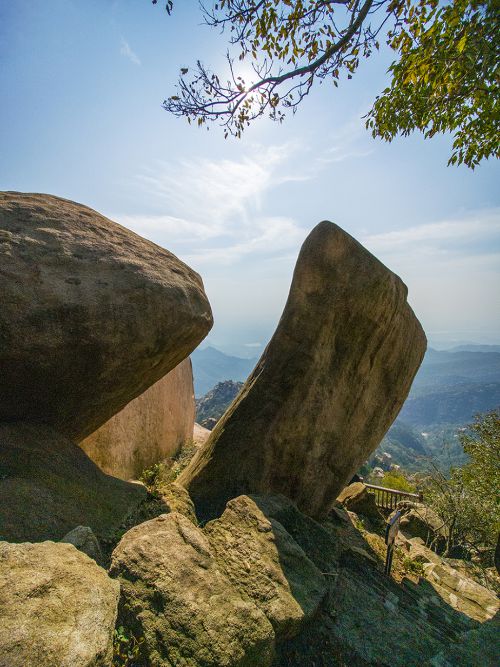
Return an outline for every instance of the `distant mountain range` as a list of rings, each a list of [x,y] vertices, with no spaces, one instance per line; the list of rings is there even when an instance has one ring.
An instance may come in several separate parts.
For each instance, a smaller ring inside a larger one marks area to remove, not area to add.
[[[207,347],[203,349],[197,349],[192,353],[191,357],[193,368],[195,396],[201,397],[213,388],[217,383],[229,380],[244,382],[255,366],[257,362],[256,358],[250,359],[242,358],[228,355],[212,347]]]
[[[413,384],[410,394],[399,415],[399,419],[423,429],[438,424],[462,424],[470,422],[475,414],[495,408],[500,405],[500,351],[483,351],[483,349],[497,346],[478,346],[478,351],[473,351],[473,346],[466,346],[467,350],[459,349],[444,351],[428,350]]]
[[[431,456],[446,467],[449,463],[458,464],[464,462],[464,456],[457,439],[457,429],[471,422],[475,414],[498,408],[500,404],[500,346],[472,345],[463,345],[447,351],[439,351],[429,348],[415,379],[409,396],[396,421],[392,426],[378,449],[390,453],[395,462],[410,469],[417,469],[422,458]],[[227,355],[211,346],[192,353],[195,393],[199,398],[226,380],[243,383],[257,363],[257,359],[246,359]],[[199,418],[219,418],[231,402],[239,387],[231,383],[219,387],[207,397],[197,401]]]

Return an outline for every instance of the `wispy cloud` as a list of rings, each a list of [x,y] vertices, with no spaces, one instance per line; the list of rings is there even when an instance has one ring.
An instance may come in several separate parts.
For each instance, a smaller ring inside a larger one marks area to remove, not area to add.
[[[300,149],[300,144],[289,144],[277,146],[253,146],[238,159],[219,159],[197,158],[175,164],[158,163],[154,168],[144,169],[137,177],[153,206],[161,210],[167,210],[165,214],[152,215],[116,216],[122,224],[171,248],[195,266],[211,264],[230,264],[252,254],[278,255],[300,243],[304,235],[298,223],[290,217],[263,215],[263,198],[281,185],[311,179],[315,172],[291,159]]]
[[[141,65],[141,61],[137,54],[133,51],[131,47],[122,35],[121,39],[120,54],[125,57],[129,59],[133,64],[137,65]]]
[[[362,111],[352,116],[350,120],[332,134],[328,139],[325,149],[324,154],[320,159],[326,163],[335,163],[342,162],[349,159],[364,157],[371,155],[375,150],[374,145],[367,149],[367,133],[362,118]]]
[[[466,213],[453,219],[438,221],[389,232],[364,236],[363,243],[375,254],[382,257],[395,256],[401,261],[413,260],[420,261],[423,257],[449,261],[465,258],[469,261],[477,256],[500,255],[500,208],[493,208]]]
[[[250,255],[257,254],[262,256],[279,255],[284,253],[292,247],[297,247],[303,239],[305,233],[293,219],[281,217],[260,217],[253,220],[252,227],[245,227],[238,229],[236,243],[223,242],[211,247],[206,245],[184,256],[187,262],[199,267],[208,264],[232,264]]]
[[[179,214],[183,218],[213,226],[217,232],[225,228],[224,223],[232,218],[247,219],[249,210],[260,210],[262,196],[271,189],[282,183],[308,179],[307,175],[286,172],[284,168],[289,158],[296,148],[289,144],[280,146],[256,147],[238,160],[198,158],[176,164],[158,163],[154,169],[146,169],[137,177],[149,195]]]
[[[497,340],[500,323],[500,313],[498,291],[500,280],[500,207],[465,213],[450,219],[432,222],[384,233],[367,235],[362,240],[363,244],[401,277],[409,288],[409,300],[425,328],[433,338],[449,339],[456,335],[483,340],[485,336],[493,336]],[[479,323],[475,332],[470,328]]]

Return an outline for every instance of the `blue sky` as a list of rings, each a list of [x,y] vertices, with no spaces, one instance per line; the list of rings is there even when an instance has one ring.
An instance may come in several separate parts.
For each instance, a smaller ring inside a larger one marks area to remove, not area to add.
[[[217,321],[207,341],[222,349],[239,354],[258,355],[274,330],[284,305],[297,252],[308,231],[320,220],[331,219],[352,234],[402,277],[409,289],[409,300],[433,344],[461,341],[500,343],[500,196],[498,164],[489,161],[474,171],[446,166],[452,140],[445,136],[426,141],[417,135],[388,144],[371,139],[361,118],[386,83],[387,53],[376,55],[338,89],[325,83],[310,94],[297,113],[281,126],[264,119],[252,126],[241,140],[224,139],[221,129],[200,130],[164,112],[160,102],[173,92],[180,67],[192,65],[198,57],[215,69],[224,65],[225,38],[202,24],[197,2],[177,2],[172,17],[146,0],[34,0],[30,2],[0,0],[0,188],[51,193],[82,202],[173,251],[202,275]]]

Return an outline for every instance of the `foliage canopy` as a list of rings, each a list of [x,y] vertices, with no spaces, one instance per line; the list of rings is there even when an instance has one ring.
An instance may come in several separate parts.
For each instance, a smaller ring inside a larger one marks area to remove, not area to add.
[[[336,87],[343,78],[351,79],[361,62],[379,49],[382,39],[397,56],[389,69],[391,83],[375,101],[365,120],[374,137],[387,140],[419,130],[428,138],[443,132],[452,132],[455,141],[449,164],[463,163],[473,168],[484,158],[500,155],[500,3],[495,0],[374,0],[220,0],[210,6],[200,3],[205,23],[227,33],[229,45],[227,54],[228,74],[225,78],[213,72],[198,59],[193,75],[189,67],[182,68],[176,94],[164,100],[164,109],[202,125],[210,121],[220,121],[225,133],[237,136],[255,119],[264,115],[281,122],[288,111],[294,112],[316,83],[328,80]],[[250,62],[252,75],[243,76],[240,61]],[[165,7],[170,15],[173,7],[171,0]]]
[[[457,546],[464,546],[470,551],[479,553],[486,547],[493,553],[500,528],[500,499],[498,492],[500,485],[500,414],[497,410],[483,415],[478,415],[474,423],[469,427],[469,431],[460,435],[461,444],[470,458],[469,463],[460,468],[452,469],[450,477],[446,477],[436,469],[428,479],[425,497],[443,521],[448,535],[448,550]]]

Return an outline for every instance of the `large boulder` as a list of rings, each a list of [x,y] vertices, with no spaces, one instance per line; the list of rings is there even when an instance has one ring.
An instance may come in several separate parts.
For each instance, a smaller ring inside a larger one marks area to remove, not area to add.
[[[329,523],[323,524],[300,512],[294,503],[284,496],[280,495],[254,495],[250,496],[263,514],[269,519],[274,519],[280,523],[301,548],[307,556],[318,568],[321,572],[330,573],[335,569],[335,563],[338,557],[340,545],[336,535],[331,533],[328,529]],[[349,521],[347,513],[345,522]]]
[[[214,429],[210,438],[183,474],[180,481],[188,487],[201,516],[213,517],[221,514],[228,500],[242,494],[280,493],[294,500],[301,510],[315,517],[325,516],[341,490],[378,444],[401,408],[426,349],[426,340],[423,330],[406,300],[407,288],[400,279],[342,229],[329,222],[322,222],[312,231],[302,247],[295,270],[288,300],[277,329],[259,362],[236,399]]]
[[[468,577],[464,576],[445,562],[427,562],[423,567],[425,577],[440,595],[451,607],[473,619],[483,622],[495,617],[500,611],[500,602],[496,594]]]
[[[430,660],[430,667],[479,667],[498,667],[500,655],[499,648],[500,626],[500,616],[498,615],[489,621],[483,622],[477,627],[462,635],[457,643],[450,644]]]
[[[49,424],[79,442],[181,362],[206,335],[212,324],[212,316],[200,277],[172,254],[82,205],[50,195],[5,192],[0,194],[0,411],[0,421],[26,420]]]
[[[143,650],[151,667],[247,667],[269,667],[273,658],[274,635],[272,627],[264,615],[249,598],[241,596],[218,567],[209,543],[202,531],[194,526],[189,519],[177,513],[170,513],[141,524],[127,532],[113,553],[110,574],[120,578],[122,588],[121,621],[133,630],[136,636],[144,636]]]
[[[111,579],[95,562],[71,545],[51,542],[15,544],[0,543],[0,667],[109,667],[112,659],[112,641],[119,595],[119,584]]]
[[[78,446],[52,429],[40,424],[0,424],[0,539],[15,542],[35,542],[50,539],[58,541],[77,526],[88,526],[100,540],[112,541],[119,527],[146,497],[146,489],[141,485],[127,482],[108,476],[99,469]]]
[[[267,517],[252,498],[242,496],[229,502],[222,516],[206,525],[205,530],[220,568],[227,576],[235,588],[253,600],[271,622],[278,639],[288,638],[297,634],[305,623],[317,613],[320,604],[326,593],[326,581],[322,574],[297,543],[277,520]]]
[[[183,444],[193,439],[194,418],[195,406],[191,362],[189,358],[183,361],[174,369],[136,398],[93,433],[78,444],[104,472],[123,479],[130,479],[139,477],[143,470],[158,462],[174,456]]]

